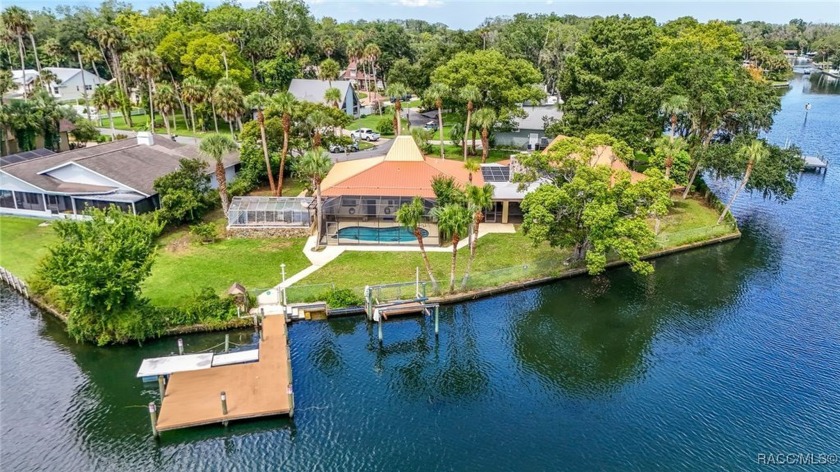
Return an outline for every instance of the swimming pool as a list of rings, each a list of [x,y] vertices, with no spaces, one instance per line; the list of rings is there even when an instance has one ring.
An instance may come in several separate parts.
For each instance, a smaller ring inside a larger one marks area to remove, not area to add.
[[[355,226],[342,228],[338,230],[336,237],[340,239],[348,239],[363,242],[398,243],[403,242],[415,242],[416,238],[412,231],[404,227],[398,226],[379,228]],[[427,237],[429,234],[427,230],[421,228],[420,230],[423,237]]]

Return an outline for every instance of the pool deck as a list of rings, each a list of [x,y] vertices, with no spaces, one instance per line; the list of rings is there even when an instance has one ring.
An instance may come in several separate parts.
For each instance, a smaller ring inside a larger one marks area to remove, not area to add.
[[[156,424],[158,432],[244,419],[280,415],[292,415],[294,403],[291,384],[292,378],[285,316],[268,316],[263,321],[263,338],[259,347],[259,361],[252,363],[231,365],[199,370],[173,373],[169,379]],[[225,392],[227,400],[227,414],[223,414],[220,397],[221,392]]]

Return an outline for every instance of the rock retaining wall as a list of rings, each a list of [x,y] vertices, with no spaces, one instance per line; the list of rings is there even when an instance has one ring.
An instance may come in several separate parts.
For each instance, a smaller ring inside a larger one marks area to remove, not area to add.
[[[309,227],[283,227],[261,228],[231,227],[227,229],[228,236],[232,237],[257,239],[264,238],[287,237],[285,238],[302,237],[308,237],[311,232]]]

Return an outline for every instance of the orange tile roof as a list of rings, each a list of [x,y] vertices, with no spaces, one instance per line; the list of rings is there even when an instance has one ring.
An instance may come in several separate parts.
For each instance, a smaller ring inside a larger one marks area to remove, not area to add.
[[[422,161],[381,161],[376,164],[340,181],[333,181],[328,188],[322,188],[322,196],[360,195],[365,196],[420,196],[426,198],[435,198],[431,185],[432,178],[439,175],[451,176],[462,185],[466,185],[470,174],[464,167],[462,161],[442,161],[438,159],[427,158]],[[473,185],[484,185],[481,172],[475,172],[473,176]]]

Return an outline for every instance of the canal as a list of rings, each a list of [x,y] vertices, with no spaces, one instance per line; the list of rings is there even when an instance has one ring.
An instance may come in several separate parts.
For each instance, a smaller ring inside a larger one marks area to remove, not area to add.
[[[443,309],[440,338],[435,340],[432,323],[413,318],[386,324],[384,350],[374,342],[375,332],[360,318],[295,324],[290,327],[296,399],[295,420],[273,419],[165,433],[158,443],[151,437],[146,404],[157,399],[156,384],[143,384],[133,377],[142,358],[178,352],[175,339],[167,338],[137,346],[101,348],[73,343],[57,322],[5,288],[0,288],[0,451],[3,470],[592,470],[759,470],[758,454],[793,453],[840,453],[840,141],[840,96],[836,87],[813,79],[794,79],[769,138],[778,144],[790,140],[811,154],[821,154],[835,161],[826,175],[803,174],[795,199],[784,205],[743,194],[734,211],[743,229],[742,240],[656,260],[656,274],[640,278],[621,268],[599,277],[574,279]],[[222,333],[184,337],[189,352],[219,344]],[[233,332],[235,343],[252,342],[252,331]],[[715,190],[724,197],[732,186],[715,181]],[[813,105],[805,123],[804,103]]]

